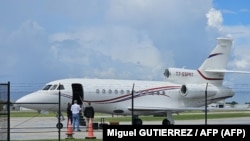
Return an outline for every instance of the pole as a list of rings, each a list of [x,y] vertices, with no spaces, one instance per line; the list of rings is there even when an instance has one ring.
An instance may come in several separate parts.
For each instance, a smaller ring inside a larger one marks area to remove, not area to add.
[[[8,139],[6,140],[10,141],[10,82],[8,82],[8,95],[7,93],[8,97],[7,104],[7,108],[8,112],[7,110],[8,116],[8,124],[7,122],[8,126],[7,124],[8,129],[7,133],[8,131],[7,135],[8,133],[7,137]]]
[[[205,93],[205,125],[207,125],[207,90],[208,84],[207,82]]]
[[[61,115],[61,97],[60,86],[60,82],[59,84],[59,105],[58,106],[59,110],[58,108],[59,114],[58,112],[59,116],[58,120],[59,126],[62,126],[61,125],[61,119],[60,121]],[[60,141],[60,139],[61,127],[60,127],[58,129],[58,137],[59,141]]]
[[[132,125],[134,125],[134,83],[133,85],[131,95],[132,95],[132,99],[130,100],[132,100],[131,105],[132,103],[132,117],[131,115],[132,121]]]

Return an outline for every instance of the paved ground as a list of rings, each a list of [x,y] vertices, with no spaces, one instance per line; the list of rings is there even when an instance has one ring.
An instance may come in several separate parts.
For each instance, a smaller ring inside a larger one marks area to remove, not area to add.
[[[67,132],[66,124],[66,120],[62,122],[64,126],[61,130],[61,133],[56,127],[57,119],[54,117],[37,117],[33,118],[27,117],[23,117],[21,118],[11,118],[10,123],[11,126],[10,135],[11,140],[25,140],[46,139],[57,139],[59,138],[64,139],[68,137],[66,134]],[[226,124],[241,124],[246,125],[246,124],[250,125],[250,117],[246,117],[248,118],[239,118],[217,119],[211,119],[207,120],[207,124],[221,124],[219,125]],[[177,125],[184,125],[201,124],[205,124],[205,120],[176,120],[175,123]],[[78,132],[74,132],[73,137],[77,139],[84,139],[87,137],[89,137],[87,132],[85,126],[80,128],[83,131]],[[95,129],[93,135],[98,139],[102,139],[102,129]],[[152,125],[156,125],[161,124],[161,121],[152,121],[150,122],[144,122],[144,124]],[[121,122],[118,124],[129,124],[132,122]]]

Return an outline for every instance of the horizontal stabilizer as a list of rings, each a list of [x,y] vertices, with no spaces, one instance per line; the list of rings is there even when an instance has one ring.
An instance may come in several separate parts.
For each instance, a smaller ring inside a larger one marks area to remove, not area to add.
[[[151,111],[153,112],[158,111],[162,112],[171,111],[175,112],[192,111],[205,111],[205,107],[188,107],[178,108],[174,108],[158,107],[147,107],[141,106],[137,106],[133,108],[134,111]],[[216,110],[221,111],[249,111],[250,109],[250,108],[230,108],[232,107],[226,108],[221,108],[211,107],[207,107],[207,110],[210,111],[218,111]],[[128,110],[132,110],[132,108],[133,107],[128,107]]]
[[[214,69],[208,69],[204,71],[207,72],[213,72],[217,73],[215,72],[224,73],[249,73],[250,75],[250,71],[244,71],[232,70],[228,70]]]

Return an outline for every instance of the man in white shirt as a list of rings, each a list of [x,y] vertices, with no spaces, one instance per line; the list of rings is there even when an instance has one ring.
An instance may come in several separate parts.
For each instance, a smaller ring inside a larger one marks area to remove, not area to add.
[[[79,116],[80,113],[79,113],[81,109],[80,105],[77,104],[77,100],[74,100],[74,105],[73,103],[71,107],[72,115],[72,127],[74,132],[76,126],[77,130],[77,131],[81,131],[79,125],[80,114]]]

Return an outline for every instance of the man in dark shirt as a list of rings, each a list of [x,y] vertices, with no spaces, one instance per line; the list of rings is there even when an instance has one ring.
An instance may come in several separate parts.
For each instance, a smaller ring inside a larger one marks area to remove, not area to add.
[[[68,103],[67,111],[68,123],[70,120],[71,125],[72,123],[72,114],[71,107],[71,103]]]
[[[95,117],[94,116],[95,112],[93,107],[92,107],[90,102],[88,102],[88,106],[85,107],[84,111],[84,115],[87,119],[88,124],[90,119],[91,117],[91,119]]]

